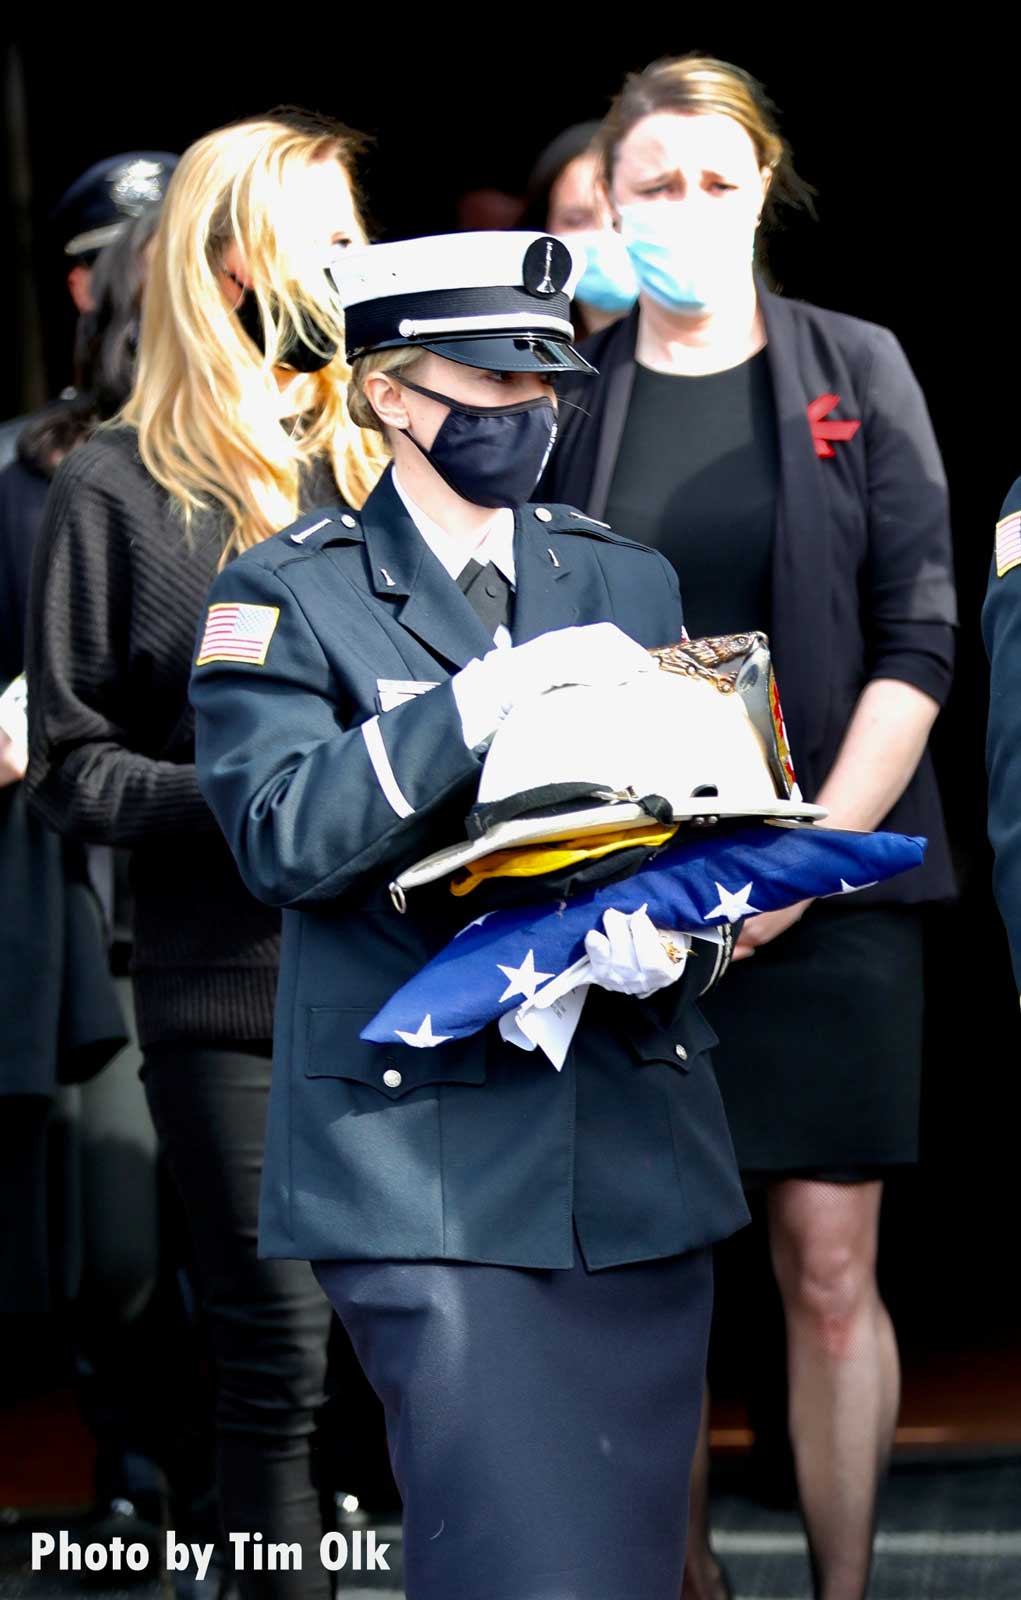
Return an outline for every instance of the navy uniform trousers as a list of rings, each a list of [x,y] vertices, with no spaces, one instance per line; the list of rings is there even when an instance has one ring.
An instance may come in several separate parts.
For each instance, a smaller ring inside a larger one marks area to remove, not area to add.
[[[319,512],[234,561],[217,579],[192,681],[199,779],[252,893],[283,908],[282,954],[260,1220],[261,1253],[311,1260],[384,1404],[395,1474],[405,1502],[407,1600],[678,1600],[690,1467],[700,1407],[711,1298],[709,1247],[748,1217],[708,1049],[715,1038],[694,1004],[693,973],[646,1002],[591,992],[563,1070],[502,1042],[494,1029],[430,1049],[361,1040],[368,1019],[472,914],[440,885],[409,895],[406,915],[397,915],[386,887],[405,865],[462,835],[483,758],[465,747],[449,677],[493,638],[415,529],[386,476],[360,513]],[[514,643],[572,624],[609,620],[649,647],[677,640],[683,625],[675,576],[665,562],[569,509],[525,506],[516,514]],[[240,628],[254,659],[238,662],[233,632]],[[383,710],[392,687],[421,691]]]

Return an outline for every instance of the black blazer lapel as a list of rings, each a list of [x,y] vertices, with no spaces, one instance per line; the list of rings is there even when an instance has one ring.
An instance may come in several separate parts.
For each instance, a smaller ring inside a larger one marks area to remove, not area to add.
[[[798,705],[791,694],[788,720],[795,758],[801,757],[807,769],[824,736],[831,667],[832,641],[828,621],[832,582],[831,524],[828,502],[829,485],[812,440],[806,407],[834,376],[824,379],[807,337],[799,335],[799,324],[792,306],[757,283],[767,338],[768,357],[776,404],[780,465],[773,580],[774,659],[781,691],[785,682],[798,684]],[[578,403],[589,412],[588,422],[565,420],[564,457],[554,465],[550,485],[558,499],[581,505],[596,519],[604,519],[633,387],[639,312],[637,306],[627,319],[584,345],[599,370],[598,388],[590,403],[578,391]]]
[[[361,514],[370,582],[376,595],[394,606],[396,619],[428,648],[439,660],[456,669],[493,648],[493,639],[461,591],[423,539],[394,488],[388,470],[366,503]]]
[[[618,336],[608,350],[603,389],[603,402],[591,489],[586,497],[585,508],[590,516],[603,521],[623,436],[634,383],[639,310],[637,305],[621,325]]]
[[[797,324],[789,304],[759,285],[759,299],[767,334],[767,352],[775,399],[780,459],[780,477],[773,564],[773,625],[772,656],[782,698],[785,683],[797,685],[797,694],[787,691],[785,711],[796,766],[800,758],[808,770],[824,736],[831,671],[832,630],[829,624],[833,562],[826,482],[822,463],[816,453],[806,409],[819,390],[808,370],[809,352],[802,350]]]

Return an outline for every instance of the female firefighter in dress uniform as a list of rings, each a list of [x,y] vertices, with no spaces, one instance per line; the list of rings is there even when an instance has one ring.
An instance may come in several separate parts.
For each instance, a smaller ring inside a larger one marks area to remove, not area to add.
[[[692,983],[613,950],[588,1001],[562,1071],[502,1041],[495,1028],[430,1049],[430,1019],[406,1042],[368,1044],[359,1033],[379,1006],[458,930],[466,913],[444,889],[422,891],[399,916],[387,888],[401,869],[457,834],[475,795],[484,752],[501,716],[526,696],[564,682],[611,685],[650,667],[646,650],[682,637],[677,581],[665,560],[567,508],[527,503],[556,435],[555,374],[587,369],[570,344],[568,247],[545,236],[507,233],[415,240],[350,252],[332,269],[345,307],[353,420],[383,432],[394,462],[360,513],[327,506],[234,562],[217,578],[192,680],[201,782],[253,894],[283,909],[284,934],[261,1224],[264,1254],[310,1259],[386,1409],[392,1460],[405,1505],[405,1581],[409,1600],[624,1600],[677,1600],[685,1534],[677,1525],[698,1424],[711,1298],[710,1245],[747,1219]]]

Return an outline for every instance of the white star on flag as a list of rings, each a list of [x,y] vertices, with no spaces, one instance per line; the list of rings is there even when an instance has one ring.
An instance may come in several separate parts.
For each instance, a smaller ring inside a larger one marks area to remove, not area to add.
[[[434,1046],[447,1041],[451,1036],[433,1035],[431,1021],[431,1014],[427,1014],[416,1032],[412,1033],[399,1030],[395,1030],[398,1037],[409,1046],[424,1048]]]
[[[541,983],[552,977],[553,973],[535,972],[534,950],[530,949],[520,967],[516,968],[497,963],[499,969],[509,981],[504,993],[499,997],[500,1003],[519,994],[529,1001],[533,998],[538,987]]]
[[[841,886],[840,893],[845,894],[856,892],[875,886],[878,880],[868,883],[857,885],[849,884],[846,880],[841,877],[840,882]]]
[[[721,917],[732,922],[751,915],[760,914],[759,909],[749,903],[749,898],[753,885],[750,880],[737,892],[728,891],[718,880],[715,885],[720,898],[718,905],[706,914],[703,920],[707,921],[715,917]]]

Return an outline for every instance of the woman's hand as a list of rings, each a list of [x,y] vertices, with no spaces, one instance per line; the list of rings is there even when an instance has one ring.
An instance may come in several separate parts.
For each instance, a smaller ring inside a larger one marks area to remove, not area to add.
[[[771,942],[800,920],[812,901],[808,899],[780,911],[758,914],[750,918],[744,925],[734,950],[732,960],[736,962],[753,955],[757,949]]]
[[[493,649],[480,659],[472,660],[453,677],[451,685],[461,718],[465,745],[472,750],[486,742],[515,704],[559,686],[578,685],[614,686],[631,680],[637,675],[657,672],[656,662],[646,649],[610,622],[601,622],[550,631],[510,649]]]
[[[27,757],[24,747],[12,740],[7,734],[0,730],[0,789],[23,779],[27,767]]]
[[[825,827],[863,831],[874,830],[902,795],[918,765],[939,706],[929,695],[900,680],[876,679],[866,685],[857,704],[833,768],[815,799],[828,810]],[[782,911],[756,915],[746,922],[734,950],[733,961],[744,959],[785,932],[801,918],[811,901],[804,901]]]
[[[603,931],[594,928],[585,937],[585,951],[591,967],[591,981],[601,988],[643,999],[678,980],[683,974],[691,942],[690,938],[673,930],[661,930],[655,927],[648,915],[646,904],[629,915],[611,907],[603,913]]]

